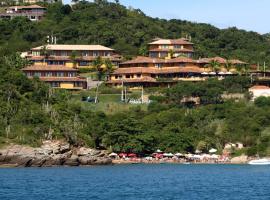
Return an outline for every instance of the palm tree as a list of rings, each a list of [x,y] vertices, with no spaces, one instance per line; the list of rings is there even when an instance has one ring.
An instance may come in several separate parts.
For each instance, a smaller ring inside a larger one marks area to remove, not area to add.
[[[109,76],[113,71],[113,65],[110,59],[106,59],[104,62],[106,74],[107,81]]]
[[[220,69],[220,63],[218,61],[214,60],[212,60],[208,65],[212,71],[216,72],[217,73]]]
[[[47,58],[49,58],[50,54],[50,52],[45,44],[44,46],[42,46],[40,53],[41,56],[45,56],[44,57],[43,63],[45,63]]]
[[[225,63],[225,67],[228,72],[231,70],[233,65],[232,64],[230,61],[228,61]]]
[[[69,57],[72,62],[73,66],[74,69],[76,66],[76,65],[77,52],[76,51],[72,51],[71,55]]]
[[[173,58],[174,56],[174,51],[171,49],[170,49],[168,54],[170,58]]]
[[[98,79],[100,82],[102,79],[103,74],[104,76],[104,70],[103,66],[104,62],[100,56],[99,56],[93,61],[93,65],[97,73]]]

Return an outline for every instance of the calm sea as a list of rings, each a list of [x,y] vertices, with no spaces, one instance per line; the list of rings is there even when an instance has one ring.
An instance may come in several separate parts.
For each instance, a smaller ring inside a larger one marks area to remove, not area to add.
[[[83,200],[87,199],[100,200],[110,199],[115,200],[133,200],[138,199],[155,200],[192,199],[196,200],[209,199],[213,199],[258,200],[270,200],[270,166],[225,165],[173,165],[162,164],[158,165],[132,165],[110,166],[101,166],[85,168],[32,168],[0,169],[0,200],[49,200],[53,199],[62,200],[68,200],[72,199]]]

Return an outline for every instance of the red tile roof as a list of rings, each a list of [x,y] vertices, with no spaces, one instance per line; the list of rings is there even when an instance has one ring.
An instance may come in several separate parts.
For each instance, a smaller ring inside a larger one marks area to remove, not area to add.
[[[165,61],[168,63],[195,63],[197,62],[191,59],[192,58],[182,57],[179,57]]]
[[[22,71],[73,71],[71,72],[75,71],[79,71],[77,69],[65,67],[66,66],[50,65],[31,65],[33,66],[29,66],[22,69]]]
[[[111,80],[106,83],[123,83],[121,82],[128,83],[141,83],[143,82],[148,83],[146,82],[150,83],[154,83],[157,82],[156,79],[155,79],[151,77],[141,77],[143,78],[131,79],[127,79],[115,80]]]
[[[113,74],[151,74],[158,74],[177,73],[202,73],[203,71],[204,70],[200,68],[195,66],[191,66],[193,67],[169,67],[163,68],[145,67],[139,67],[123,68],[119,68],[115,70]]]
[[[170,52],[172,49],[164,49],[157,48],[149,50],[149,52]],[[181,49],[173,49],[173,53],[174,52],[177,52],[175,53],[180,52],[195,52],[193,50],[185,48]]]
[[[37,5],[30,5],[28,6],[12,6],[7,8],[12,9],[17,9],[15,8],[20,9],[36,9],[38,8],[42,9],[40,8],[45,9],[47,8]]]
[[[148,44],[151,45],[171,45],[169,44],[174,45],[188,45],[188,44],[192,45],[193,43],[190,42],[186,39],[181,38],[177,39],[159,39]]]
[[[203,58],[198,60],[197,62],[200,63],[207,63],[205,64],[212,62],[210,61],[215,61],[221,64],[223,64],[227,63],[227,60],[223,58],[219,57],[215,57],[211,58]]]
[[[246,63],[240,60],[236,59],[232,59],[232,60],[227,61],[232,64],[243,64],[244,65],[249,63]]]
[[[147,57],[139,56],[131,60],[121,63],[122,64],[136,64],[151,63],[164,63],[165,61],[165,60],[157,58],[153,58]]]

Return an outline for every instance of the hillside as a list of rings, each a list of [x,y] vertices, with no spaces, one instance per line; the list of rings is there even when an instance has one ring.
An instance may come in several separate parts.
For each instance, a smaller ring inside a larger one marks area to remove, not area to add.
[[[0,36],[1,53],[7,52],[7,50],[16,50],[23,51],[27,50],[32,46],[43,44],[46,40],[47,35],[54,34],[58,39],[58,43],[102,44],[106,46],[113,47],[125,56],[132,56],[147,53],[147,43],[156,37],[167,38],[175,38],[191,36],[193,44],[195,42],[196,57],[207,57],[219,55],[228,58],[238,58],[253,64],[266,62],[270,63],[270,44],[267,35],[263,35],[253,32],[249,32],[235,28],[231,28],[222,30],[207,24],[192,23],[187,21],[177,20],[167,20],[148,17],[143,12],[138,9],[127,8],[117,3],[109,3],[103,0],[99,0],[94,3],[83,2],[76,5],[72,8],[70,6],[58,4],[48,5],[48,13],[46,17],[42,22],[36,23],[32,23],[24,19],[14,19],[11,23],[7,21],[0,21],[0,27],[1,31]]]
[[[217,148],[220,153],[227,142],[242,142],[245,146],[244,150],[233,152],[235,156],[244,153],[251,155],[259,154],[263,156],[270,155],[270,106],[270,98],[262,98],[254,103],[249,101],[248,89],[250,85],[250,80],[247,76],[227,78],[222,81],[214,79],[199,83],[183,83],[171,88],[149,88],[145,93],[152,94],[153,103],[148,106],[131,106],[119,102],[120,91],[109,88],[103,88],[101,101],[98,105],[87,103],[81,101],[82,96],[93,95],[93,91],[86,91],[74,94],[68,91],[51,89],[45,84],[37,79],[30,80],[19,70],[27,64],[15,51],[26,51],[32,46],[40,45],[45,42],[46,35],[53,34],[57,35],[59,43],[99,43],[116,49],[127,56],[145,53],[145,45],[154,37],[163,37],[174,38],[191,34],[197,50],[197,56],[221,54],[226,57],[235,57],[252,62],[270,59],[268,55],[269,43],[267,37],[254,33],[234,29],[220,30],[207,24],[196,24],[178,20],[167,21],[148,17],[138,10],[130,10],[118,4],[98,1],[100,3],[82,3],[72,8],[58,4],[50,5],[46,18],[41,23],[34,23],[22,18],[18,18],[11,21],[0,21],[0,132],[0,147],[12,143],[25,144],[38,147],[44,139],[63,139],[76,146],[82,145],[119,152],[151,153],[157,149],[161,149],[168,152],[193,152],[197,149],[207,153],[210,148]],[[236,101],[221,98],[224,93],[239,93],[246,94],[246,98]],[[200,97],[201,105],[197,106],[186,104],[181,101],[186,96]]]

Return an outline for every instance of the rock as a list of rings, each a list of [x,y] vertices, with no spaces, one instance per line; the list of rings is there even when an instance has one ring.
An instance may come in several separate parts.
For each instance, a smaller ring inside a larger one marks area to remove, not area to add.
[[[92,156],[82,156],[78,158],[80,164],[83,165],[92,165],[96,162],[97,158]]]
[[[59,149],[60,153],[65,153],[69,151],[70,151],[70,144],[66,143],[64,144],[62,144]]]
[[[39,148],[39,152],[42,153],[47,154],[45,155],[56,154],[64,153],[70,150],[70,145],[68,143],[59,141],[44,141],[42,146]]]
[[[82,156],[78,158],[78,159],[80,163],[80,165],[103,165],[112,164],[112,160],[109,158],[100,158],[93,156]]]
[[[82,147],[78,149],[77,154],[79,156],[87,156],[85,155],[94,156],[100,154],[101,151],[89,148]]]
[[[9,164],[14,166],[31,167],[45,167],[67,165],[67,166],[90,165],[100,165],[111,164],[112,160],[107,157],[106,151],[101,151],[84,147],[71,149],[71,146],[67,143],[60,141],[45,141],[40,148],[36,148],[19,145],[12,145],[8,146],[3,149],[0,149],[0,164]]]
[[[248,156],[244,155],[240,155],[242,156],[235,157],[231,159],[231,163],[234,164],[244,164],[248,162]]]
[[[79,164],[78,156],[76,155],[72,155],[71,157],[67,159],[64,163],[64,165],[71,166],[78,166]]]
[[[108,158],[100,158],[102,159],[97,159],[97,161],[93,164],[98,165],[107,165],[112,164],[112,159]]]

